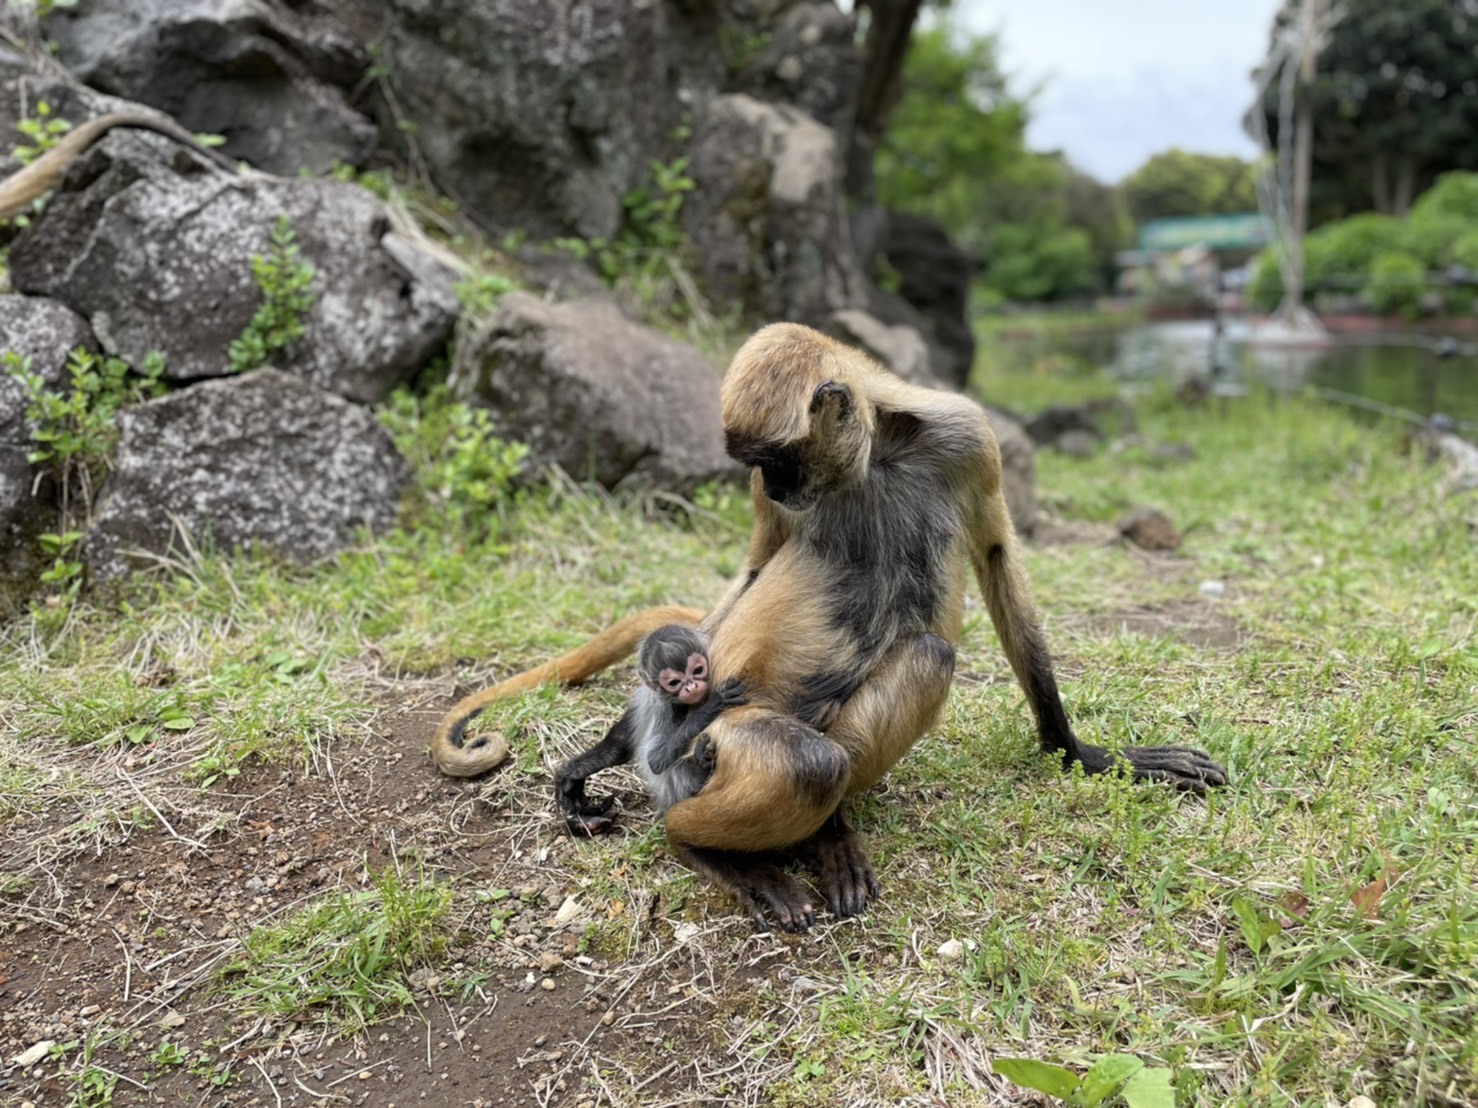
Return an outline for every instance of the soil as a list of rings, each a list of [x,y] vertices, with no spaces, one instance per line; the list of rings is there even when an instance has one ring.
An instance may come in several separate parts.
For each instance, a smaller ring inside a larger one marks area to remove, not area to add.
[[[91,1063],[123,1076],[104,1105],[258,1105],[339,1103],[375,1105],[593,1105],[617,1100],[599,1090],[612,1066],[636,1076],[619,1084],[655,1095],[673,1084],[678,1059],[710,1048],[702,1029],[726,979],[767,980],[816,940],[763,935],[740,941],[750,956],[717,972],[682,953],[636,966],[580,949],[590,905],[560,923],[567,898],[578,895],[559,860],[567,851],[595,849],[572,839],[555,823],[545,781],[511,787],[506,768],[474,782],[443,778],[421,754],[450,697],[423,707],[385,710],[375,737],[337,763],[305,774],[258,766],[212,788],[204,825],[97,833],[96,848],[51,869],[46,890],[0,926],[0,1106],[77,1104],[76,1045],[91,1034],[104,1041]],[[508,891],[503,899],[444,919],[453,945],[437,959],[446,972],[413,974],[415,1014],[380,1022],[347,1039],[328,1032],[310,1013],[243,1020],[222,1002],[220,966],[238,956],[246,934],[336,890],[364,888],[368,872],[419,864],[462,887]],[[632,927],[670,927],[665,904],[626,908]],[[47,1040],[70,1045],[65,1057],[16,1066],[15,1057]],[[745,931],[717,898],[707,907],[704,929]],[[191,1052],[179,1065],[151,1057],[165,1038]],[[651,822],[641,811],[627,811],[628,834]],[[506,917],[501,936],[488,933],[493,914]],[[640,809],[641,797],[626,793],[626,809]]]

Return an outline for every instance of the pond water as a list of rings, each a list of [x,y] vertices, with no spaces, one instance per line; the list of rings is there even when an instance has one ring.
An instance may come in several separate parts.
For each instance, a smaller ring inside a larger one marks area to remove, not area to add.
[[[1130,385],[1165,380],[1175,383],[1219,367],[1212,380],[1217,389],[1236,394],[1257,383],[1288,391],[1310,388],[1332,400],[1414,421],[1436,411],[1454,419],[1467,434],[1478,430],[1478,347],[1468,339],[1457,340],[1451,356],[1440,358],[1433,353],[1434,338],[1417,334],[1380,334],[1333,337],[1329,345],[1292,347],[1254,344],[1250,327],[1244,320],[1228,320],[1218,336],[1211,320],[1148,323],[1097,332],[999,340],[995,351],[1008,365],[1031,366],[1044,358],[1064,357],[1103,369]]]

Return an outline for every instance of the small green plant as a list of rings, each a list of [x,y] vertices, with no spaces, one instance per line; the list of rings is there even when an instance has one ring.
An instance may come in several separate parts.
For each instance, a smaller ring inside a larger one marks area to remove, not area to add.
[[[70,388],[62,392],[49,388],[41,375],[31,371],[29,360],[9,351],[0,356],[0,368],[23,388],[25,415],[36,446],[27,457],[32,464],[44,463],[57,492],[60,510],[58,531],[42,534],[38,540],[53,565],[42,574],[43,582],[57,587],[63,595],[73,595],[80,584],[82,565],[73,555],[92,516],[95,500],[117,437],[116,414],[121,408],[163,395],[164,355],[150,351],[137,373],[122,359],[95,355],[80,346],[70,353],[67,366]]]
[[[514,279],[499,273],[477,273],[469,276],[454,287],[464,315],[478,315],[491,313],[504,295],[518,287]]]
[[[412,1005],[413,997],[405,979],[411,969],[439,952],[443,943],[438,925],[452,901],[451,888],[424,877],[408,880],[392,868],[375,876],[373,890],[336,894],[276,925],[257,929],[245,940],[245,959],[226,968],[231,993],[261,1011],[298,1017],[316,1009],[326,1021],[358,1031],[385,1009]]]
[[[279,217],[271,232],[269,249],[266,254],[253,256],[251,265],[253,276],[264,297],[263,303],[243,332],[227,349],[231,372],[241,372],[267,365],[274,354],[302,337],[306,333],[305,315],[312,307],[314,299],[310,287],[316,273],[315,267],[302,256],[291,224],[285,215]]]
[[[155,1050],[151,1056],[151,1061],[157,1066],[180,1066],[190,1053],[168,1039],[164,1039]]]
[[[59,117],[53,117],[51,105],[46,101],[37,101],[35,115],[18,120],[15,127],[29,141],[12,147],[10,154],[23,165],[28,165],[48,150],[56,146],[72,128],[70,121]]]
[[[431,500],[443,509],[457,528],[476,538],[491,533],[503,510],[515,500],[514,484],[530,452],[526,445],[497,438],[488,411],[452,399],[445,384],[437,384],[421,398],[404,389],[396,391],[381,414],[381,420],[394,437],[398,448],[417,470],[420,485]]]
[[[1166,1068],[1148,1067],[1135,1056],[1122,1054],[1109,1054],[1100,1057],[1082,1077],[1065,1068],[1027,1058],[998,1058],[993,1063],[993,1070],[1017,1084],[1052,1096],[1078,1108],[1092,1108],[1112,1102],[1116,1096],[1131,1108],[1175,1108],[1175,1098],[1171,1083],[1172,1071]]]
[[[223,1087],[235,1079],[236,1075],[229,1063],[215,1060],[206,1052],[198,1052],[188,1068],[189,1072],[204,1079],[217,1088]]]

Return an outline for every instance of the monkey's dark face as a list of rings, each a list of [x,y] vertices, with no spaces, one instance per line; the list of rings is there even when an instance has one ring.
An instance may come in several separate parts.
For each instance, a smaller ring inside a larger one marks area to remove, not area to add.
[[[657,690],[682,704],[689,706],[701,703],[707,698],[709,671],[707,659],[701,652],[688,655],[683,664],[683,669],[665,668],[657,675]]]

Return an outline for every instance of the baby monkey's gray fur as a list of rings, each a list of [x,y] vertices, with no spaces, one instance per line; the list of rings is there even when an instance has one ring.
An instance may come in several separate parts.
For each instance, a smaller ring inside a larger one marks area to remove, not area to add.
[[[638,653],[638,668],[642,683],[633,693],[626,711],[599,744],[563,765],[555,775],[556,800],[572,832],[595,835],[613,824],[611,797],[594,802],[585,796],[584,781],[599,770],[634,760],[659,812],[699,792],[717,765],[717,753],[704,732],[725,709],[745,704],[743,685],[734,677],[711,689],[711,646],[707,636],[686,625],[672,624],[656,629],[643,640]]]

